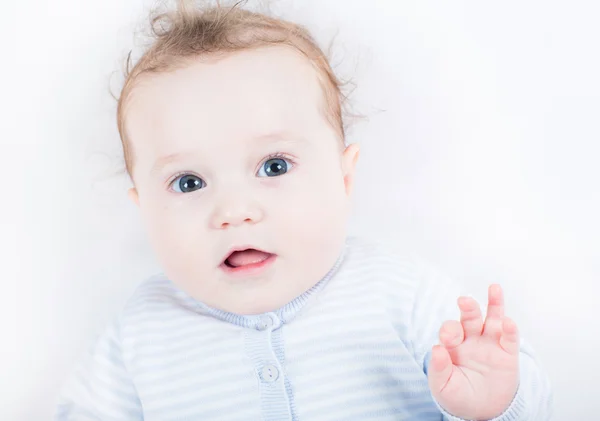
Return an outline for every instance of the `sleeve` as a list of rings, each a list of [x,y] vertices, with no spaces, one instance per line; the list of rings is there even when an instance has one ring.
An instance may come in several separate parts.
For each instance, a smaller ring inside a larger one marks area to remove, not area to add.
[[[460,320],[460,311],[456,303],[459,296],[464,295],[459,286],[447,277],[438,272],[430,265],[420,259],[421,263],[416,265],[416,272],[419,282],[414,302],[411,325],[411,339],[414,356],[427,375],[432,346],[439,343],[439,330],[445,320]],[[491,421],[551,421],[553,406],[553,395],[549,380],[532,348],[522,337],[520,343],[520,383],[515,397],[505,412]],[[450,414],[441,407],[438,402],[434,400],[445,421],[467,421]],[[478,299],[485,318],[485,303]]]
[[[115,323],[105,331],[85,357],[80,362],[62,390],[57,409],[55,413],[54,421],[126,421],[143,420],[142,406],[137,394],[135,387],[123,361],[119,325]]]

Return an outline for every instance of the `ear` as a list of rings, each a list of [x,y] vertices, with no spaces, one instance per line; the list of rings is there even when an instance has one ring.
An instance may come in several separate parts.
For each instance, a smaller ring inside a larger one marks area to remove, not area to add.
[[[128,190],[128,195],[129,199],[133,202],[138,206],[139,206],[139,198],[138,193],[135,187],[133,187]]]
[[[350,196],[352,192],[354,184],[354,180],[356,165],[359,155],[360,149],[358,144],[354,143],[347,146],[344,151],[342,157],[342,166],[344,177],[344,182],[347,195]]]

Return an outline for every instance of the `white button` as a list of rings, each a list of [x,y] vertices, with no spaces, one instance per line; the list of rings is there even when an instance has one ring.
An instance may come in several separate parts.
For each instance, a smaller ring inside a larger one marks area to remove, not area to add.
[[[279,371],[276,366],[269,364],[270,365],[265,365],[262,369],[260,374],[263,382],[270,383],[274,382],[278,379],[279,375]]]
[[[262,315],[257,325],[257,329],[263,331],[272,328],[274,324],[272,317],[271,317],[267,315]]]

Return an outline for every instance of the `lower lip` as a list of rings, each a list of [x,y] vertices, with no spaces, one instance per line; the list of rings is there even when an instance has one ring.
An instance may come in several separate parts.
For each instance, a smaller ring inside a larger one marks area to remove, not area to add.
[[[270,254],[265,260],[255,263],[238,267],[229,267],[224,263],[220,265],[220,268],[229,275],[236,276],[249,276],[258,275],[265,271],[269,267],[273,264],[277,256],[274,254]]]

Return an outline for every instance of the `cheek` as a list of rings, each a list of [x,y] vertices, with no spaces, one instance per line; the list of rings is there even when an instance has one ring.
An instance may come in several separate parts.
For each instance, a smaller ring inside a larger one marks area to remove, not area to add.
[[[300,231],[307,231],[307,235],[314,235],[311,231],[320,230],[325,234],[328,230],[336,229],[340,224],[344,224],[348,213],[349,203],[341,173],[331,170],[328,174],[320,173],[315,170],[303,177],[299,177],[284,183],[283,179],[274,197],[279,205],[271,208],[271,215],[279,220],[280,225],[287,226],[286,230]]]
[[[346,237],[349,202],[345,193],[343,181],[341,175],[339,179],[333,177],[328,180],[323,179],[319,181],[305,182],[299,185],[289,186],[282,183],[278,197],[282,205],[270,211],[269,219],[269,230],[277,234],[275,238],[280,240],[277,244],[282,247],[281,251],[293,271],[301,282],[315,281],[323,277],[338,257],[340,249]]]
[[[194,261],[198,264],[198,257],[206,254],[201,251],[204,243],[201,239],[206,238],[205,219],[201,209],[191,201],[174,201],[165,206],[165,199],[152,203],[148,203],[142,206],[144,220],[151,244],[165,265],[185,265],[187,261]]]

